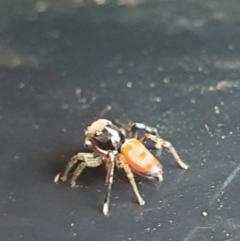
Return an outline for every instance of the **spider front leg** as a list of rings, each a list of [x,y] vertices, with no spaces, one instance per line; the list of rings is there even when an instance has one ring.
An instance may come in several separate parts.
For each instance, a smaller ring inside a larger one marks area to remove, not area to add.
[[[71,187],[74,187],[76,184],[76,180],[77,178],[82,172],[86,167],[96,167],[101,165],[103,161],[101,157],[96,155],[92,153],[78,153],[78,154],[73,156],[68,163],[65,169],[63,174],[60,173],[55,176],[54,181],[54,182],[58,182],[60,178],[61,181],[65,181],[68,179],[68,175],[71,170],[75,164],[79,161],[81,161],[81,162],[77,167],[73,173],[72,178],[71,176],[70,183]]]
[[[148,134],[146,133],[141,139],[140,137],[140,141],[146,141],[144,140],[148,139],[154,142],[157,149],[161,149],[162,147],[162,146],[168,149],[171,153],[176,161],[182,169],[188,169],[188,165],[183,162],[179,156],[175,149],[170,142],[163,139],[154,135]]]
[[[127,177],[128,177],[129,181],[136,196],[140,205],[144,205],[145,203],[145,202],[141,196],[139,192],[135,181],[134,176],[129,166],[125,160],[124,156],[120,154],[118,156],[117,154],[116,161],[117,167],[120,168],[124,169],[125,172]]]
[[[104,201],[103,210],[102,210],[104,215],[108,216],[109,214],[109,208],[110,204],[111,192],[113,181],[114,174],[115,160],[115,154],[113,152],[109,152],[107,155],[106,165],[107,169],[106,181],[107,187],[107,192]]]

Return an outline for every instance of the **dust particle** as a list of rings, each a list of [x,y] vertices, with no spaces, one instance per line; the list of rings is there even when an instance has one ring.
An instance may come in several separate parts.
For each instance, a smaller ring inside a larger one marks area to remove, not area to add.
[[[164,70],[162,66],[159,66],[157,69],[157,71],[162,72]]]
[[[163,81],[165,84],[169,83],[170,80],[169,77],[165,77],[163,80]]]
[[[20,82],[18,86],[20,89],[23,89],[25,86],[26,85],[22,82]]]
[[[202,211],[202,216],[205,217],[209,214],[208,213],[204,211],[203,213]]]
[[[63,110],[64,109],[68,109],[69,107],[69,105],[65,103],[62,105]]]
[[[73,0],[74,3],[76,7],[81,5],[82,3],[83,5],[83,0]]]
[[[94,0],[94,2],[98,5],[102,5],[106,3],[106,0]]]
[[[35,5],[35,11],[38,12],[42,12],[46,11],[47,7],[47,4],[45,2],[41,1],[37,1]]]
[[[208,133],[209,131],[209,127],[206,123],[204,126],[207,131]]]
[[[135,63],[131,61],[128,63],[129,68],[130,67],[134,67]]]
[[[155,100],[155,102],[159,103],[160,101],[161,103],[161,98],[160,97],[156,97]]]
[[[121,68],[120,67],[117,71],[118,74],[123,74],[124,70]]]
[[[77,87],[75,90],[75,95],[80,96],[81,94],[81,88]]]
[[[220,112],[220,110],[218,106],[215,106],[214,109],[216,114],[219,114]]]
[[[154,88],[156,85],[153,81],[150,85],[151,88]]]
[[[128,82],[127,85],[128,88],[131,88],[132,86],[132,82]]]

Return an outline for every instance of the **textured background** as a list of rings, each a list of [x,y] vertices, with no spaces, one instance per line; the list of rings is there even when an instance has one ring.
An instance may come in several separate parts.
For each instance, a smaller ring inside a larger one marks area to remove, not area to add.
[[[146,241],[236,241],[240,240],[239,193],[240,151],[239,147],[240,87],[240,43],[240,6],[239,1],[158,1],[153,2],[121,1],[108,3],[104,1],[87,2],[75,1],[52,1],[38,2],[26,1],[1,1],[0,6],[0,195],[0,240],[7,241],[23,240],[46,241],[65,240]],[[162,137],[171,141],[181,156],[191,167],[188,171],[180,170],[166,151],[161,158],[165,170],[164,182],[160,184],[137,176],[140,192],[145,196],[146,206],[139,207],[124,173],[116,171],[110,217],[106,218],[100,213],[105,191],[104,181],[105,173],[104,167],[86,170],[78,180],[78,186],[72,190],[66,183],[53,184],[53,179],[56,173],[63,170],[68,159],[82,148],[84,128],[95,119],[107,104],[113,107],[106,117],[126,121],[139,121],[158,127]]]

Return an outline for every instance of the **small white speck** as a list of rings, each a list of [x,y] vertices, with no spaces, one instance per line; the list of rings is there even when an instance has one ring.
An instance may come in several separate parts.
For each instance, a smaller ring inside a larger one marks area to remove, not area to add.
[[[68,109],[69,107],[69,105],[65,103],[62,105],[63,110],[64,109]]]
[[[35,124],[33,126],[34,129],[39,129],[39,125]]]
[[[132,61],[131,60],[128,64],[129,67],[134,67],[135,63]]]
[[[19,159],[21,157],[17,155],[16,154],[15,159]]]
[[[106,0],[94,0],[95,3],[99,5],[102,5],[106,3]]]
[[[117,71],[118,74],[123,74],[124,70],[121,68],[120,67]]]
[[[156,84],[152,82],[150,85],[151,89],[152,88],[156,87]]]
[[[157,69],[157,71],[162,72],[164,70],[162,66],[159,66]]]
[[[209,127],[206,123],[204,126],[207,131],[209,132]]]
[[[70,226],[73,227],[74,225],[74,223],[71,223]]]
[[[81,88],[77,87],[75,90],[75,95],[80,96],[81,94]]]
[[[208,213],[204,211],[203,213],[202,211],[202,216],[206,217],[208,214]]]
[[[171,220],[168,222],[171,224],[174,222]]]
[[[18,86],[20,89],[23,89],[25,86],[26,85],[22,82],[20,82]]]
[[[41,1],[37,1],[35,5],[35,11],[38,12],[42,12],[46,11],[47,7],[47,4],[45,2]]]
[[[66,132],[67,131],[66,128],[62,128],[62,130],[61,128],[62,132]]]
[[[159,103],[160,101],[161,103],[161,98],[160,97],[156,97],[155,100],[155,102]]]
[[[107,105],[106,107],[106,111],[108,111],[112,110],[112,106],[111,105]]]
[[[128,88],[131,88],[132,86],[132,82],[128,82],[127,85]]]
[[[164,83],[166,84],[170,82],[170,79],[167,77],[166,76],[163,80]]]
[[[214,109],[216,114],[219,114],[220,112],[220,110],[218,106],[215,106]]]

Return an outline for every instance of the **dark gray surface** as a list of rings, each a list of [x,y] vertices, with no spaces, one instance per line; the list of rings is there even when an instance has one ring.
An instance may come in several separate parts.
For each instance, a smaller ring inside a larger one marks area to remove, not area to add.
[[[29,66],[28,61],[16,68],[1,67],[0,72],[0,194],[1,198],[0,213],[0,240],[42,240],[84,240],[121,241],[125,240],[178,241],[236,241],[240,239],[239,194],[239,178],[240,164],[239,133],[240,101],[239,58],[240,54],[239,9],[238,1],[231,1],[225,6],[223,1],[205,1],[201,4],[194,1],[186,1],[181,4],[172,2],[134,8],[124,8],[105,6],[90,6],[77,9],[70,14],[46,12],[33,21],[21,16],[15,16],[9,23],[2,34],[18,50],[30,52],[37,60],[33,67]],[[81,150],[84,130],[106,105],[112,105],[113,110],[107,113],[107,117],[124,121],[141,121],[149,125],[157,125],[162,137],[171,141],[181,156],[192,167],[186,171],[180,170],[166,151],[161,158],[165,170],[164,180],[161,184],[136,176],[141,193],[145,196],[146,205],[142,207],[138,206],[129,184],[123,173],[116,171],[110,217],[106,218],[100,213],[105,191],[104,181],[105,173],[104,167],[86,170],[78,180],[78,187],[71,189],[65,183],[53,184],[53,177],[65,167],[66,162],[72,155]],[[53,31],[57,39],[48,39]],[[127,82],[132,82],[132,88],[127,87]],[[81,88],[81,95],[77,95],[78,88]]]

